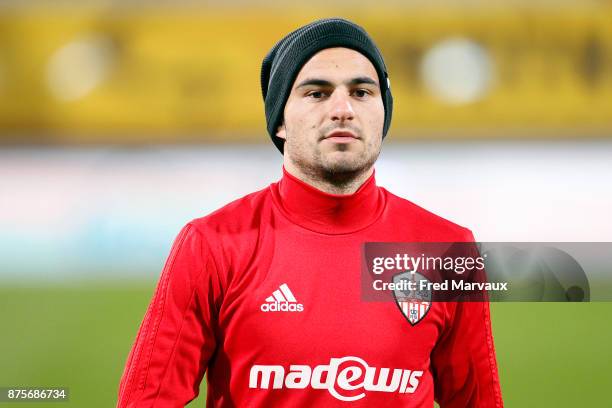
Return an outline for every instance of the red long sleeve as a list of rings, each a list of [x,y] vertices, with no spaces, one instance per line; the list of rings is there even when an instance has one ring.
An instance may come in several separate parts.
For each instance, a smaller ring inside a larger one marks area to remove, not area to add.
[[[502,408],[502,403],[490,321],[489,306],[488,302],[460,302],[458,303],[447,303],[448,321],[447,329],[440,337],[432,353],[432,368],[434,380],[435,398],[441,408]]]
[[[432,372],[434,379],[435,398],[441,408],[502,408],[502,403],[490,318],[489,301],[478,302],[470,301],[445,303],[446,310],[444,328],[432,352]],[[486,282],[486,272],[474,270],[472,280],[478,282]],[[476,245],[471,245],[466,249],[470,252],[468,256],[474,259],[480,255]],[[472,242],[476,241],[469,230],[463,242]],[[488,300],[487,293],[482,293],[483,300]]]
[[[431,407],[436,397],[444,408],[465,407],[498,408],[502,406],[487,303],[445,303],[434,300],[418,322],[410,321],[391,295],[384,302],[362,300],[362,247],[365,242],[471,242],[470,232],[376,186],[373,176],[355,194],[344,196],[328,195],[286,174],[280,182],[235,201],[209,215],[192,221],[182,230],[174,244],[129,357],[120,386],[118,407],[182,407],[196,397],[205,372],[207,376],[207,407],[366,407],[391,406],[417,408]]]
[[[147,311],[127,361],[120,385],[118,407],[124,408],[147,407],[182,407],[198,395],[199,387],[210,357],[216,346],[213,327],[215,320],[215,303],[220,291],[214,264],[209,256],[201,235],[192,224],[187,224],[177,237],[161,275],[156,291]]]

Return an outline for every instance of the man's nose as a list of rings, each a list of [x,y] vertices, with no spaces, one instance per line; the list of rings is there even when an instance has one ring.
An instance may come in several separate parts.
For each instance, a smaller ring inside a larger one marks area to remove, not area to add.
[[[342,92],[337,91],[332,94],[331,101],[332,105],[331,110],[331,117],[332,121],[337,121],[344,122],[342,121],[352,120],[354,117],[354,112],[349,95]]]

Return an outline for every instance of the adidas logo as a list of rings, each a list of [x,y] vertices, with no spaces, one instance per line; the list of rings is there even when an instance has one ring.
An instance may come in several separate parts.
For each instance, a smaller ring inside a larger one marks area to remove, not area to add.
[[[297,301],[287,284],[282,284],[278,289],[274,291],[272,295],[265,299],[266,303],[263,303],[260,308],[262,312],[302,312],[304,308],[303,304],[297,302]]]

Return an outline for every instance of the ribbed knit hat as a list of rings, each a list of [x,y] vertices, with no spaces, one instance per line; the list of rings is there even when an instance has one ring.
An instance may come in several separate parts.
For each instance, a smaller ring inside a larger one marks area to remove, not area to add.
[[[276,136],[277,128],[282,124],[284,108],[296,77],[303,65],[315,54],[324,49],[336,47],[344,47],[358,51],[369,59],[377,71],[385,113],[385,117],[383,129],[383,138],[385,137],[391,122],[393,102],[387,70],[381,53],[371,38],[363,28],[347,20],[339,18],[330,18],[315,21],[292,32],[279,41],[269,52],[263,60],[261,71],[261,87],[264,100],[268,132],[277,148],[283,153],[284,147],[284,140]]]

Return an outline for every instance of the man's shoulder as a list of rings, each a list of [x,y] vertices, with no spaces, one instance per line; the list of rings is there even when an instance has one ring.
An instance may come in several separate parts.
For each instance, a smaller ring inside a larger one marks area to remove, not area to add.
[[[268,186],[260,190],[250,193],[227,204],[207,215],[194,219],[190,223],[202,232],[225,232],[237,231],[252,227],[255,220],[259,218],[258,215],[262,214],[270,201],[270,188]]]
[[[412,230],[416,230],[425,235],[427,239],[441,241],[455,241],[459,242],[464,241],[473,241],[473,234],[469,229],[453,222],[418,205],[411,201],[396,195],[385,189],[384,189],[387,196],[388,208],[394,219],[396,219],[401,226],[408,227]]]

